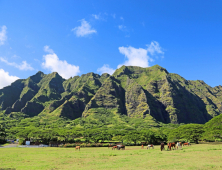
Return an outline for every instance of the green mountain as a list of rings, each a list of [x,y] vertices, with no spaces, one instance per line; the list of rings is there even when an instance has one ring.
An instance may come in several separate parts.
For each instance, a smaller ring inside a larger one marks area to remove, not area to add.
[[[114,114],[123,115],[134,118],[142,118],[151,117],[156,120],[165,123],[204,123],[208,121],[212,118],[222,113],[222,86],[218,86],[213,88],[200,80],[194,81],[186,80],[182,77],[176,74],[170,73],[165,69],[157,65],[146,68],[131,66],[123,66],[115,71],[112,76],[108,74],[104,74],[100,75],[93,73],[84,74],[80,76],[76,76],[66,80],[62,78],[59,74],[55,72],[47,75],[40,72],[26,79],[21,79],[16,81],[10,85],[0,90],[0,112],[5,115],[11,117],[20,113],[29,117],[39,116],[44,118],[57,117],[64,117],[72,120],[81,117],[87,117],[91,115],[96,115],[102,109],[106,109]]]

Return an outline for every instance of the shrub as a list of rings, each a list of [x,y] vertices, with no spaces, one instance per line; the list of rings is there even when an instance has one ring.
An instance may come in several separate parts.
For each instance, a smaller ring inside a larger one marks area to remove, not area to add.
[[[107,143],[101,145],[104,147],[108,147],[110,145]]]
[[[103,145],[101,143],[97,143],[96,145],[97,147],[101,147]]]
[[[81,143],[83,144],[80,144],[81,147],[86,147],[86,143]]]
[[[74,143],[72,144],[68,143],[63,146],[65,147],[76,147],[76,144]]]
[[[25,143],[25,139],[21,138],[19,140],[19,145],[24,145]]]
[[[96,144],[95,143],[91,143],[90,146],[92,147],[96,147]]]
[[[78,143],[82,142],[81,139],[76,139],[75,142]]]

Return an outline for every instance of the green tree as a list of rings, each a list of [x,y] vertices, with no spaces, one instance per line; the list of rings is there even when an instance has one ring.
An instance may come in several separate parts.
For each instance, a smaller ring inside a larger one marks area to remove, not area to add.
[[[155,136],[153,131],[149,130],[144,130],[140,131],[141,136],[141,140],[143,140],[147,143],[153,143]]]
[[[141,136],[139,132],[135,130],[131,130],[133,131],[129,131],[125,136],[124,139],[128,140],[126,141],[130,141],[133,142],[136,146],[137,141],[141,140]]]
[[[215,117],[208,122],[206,123],[204,127],[205,131],[203,135],[203,138],[206,139],[222,139],[222,114],[220,115],[219,115]]]
[[[177,140],[182,139],[186,139],[188,141],[192,140],[197,144],[198,144],[198,140],[202,137],[202,135],[204,132],[204,125],[198,124],[186,124],[188,125],[183,125],[173,130],[169,133],[168,140],[177,139]]]

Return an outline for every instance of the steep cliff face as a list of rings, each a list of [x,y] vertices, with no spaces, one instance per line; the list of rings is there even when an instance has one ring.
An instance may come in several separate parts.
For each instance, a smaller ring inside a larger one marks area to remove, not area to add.
[[[157,65],[152,67],[147,68],[133,67],[127,67],[123,66],[114,73],[114,76],[120,81],[122,86],[127,90],[127,83],[128,79],[133,80],[138,83],[131,88],[131,94],[138,85],[139,84],[143,89],[146,95],[146,100],[149,107],[149,114],[158,120],[163,122],[170,123],[191,123],[189,122],[198,123],[204,123],[209,120],[213,117],[221,113],[221,87],[212,88],[204,83],[203,81],[188,81],[176,74],[169,73],[163,68]],[[137,96],[137,101],[140,100],[139,96],[140,92],[136,92]],[[135,99],[130,105],[137,105]],[[137,115],[135,111],[133,109],[133,113]]]
[[[84,117],[94,113],[96,113],[98,108],[105,108],[113,111],[114,113],[125,114],[124,95],[124,90],[116,80],[111,76],[107,78],[99,89],[94,96],[89,102],[86,106],[84,111],[83,114]]]
[[[41,71],[25,80],[18,80],[6,87],[0,90],[0,109],[10,116],[10,112],[21,112],[29,116],[55,116],[66,117],[70,119],[75,119],[82,116],[84,117],[98,113],[100,109],[107,109],[116,114],[122,114],[138,118],[152,117],[157,120],[166,123],[204,123],[216,116],[222,113],[222,85],[212,88],[202,81],[189,81],[178,75],[170,73],[165,69],[157,65],[146,68],[131,66],[123,66],[115,71],[113,75],[106,74],[100,75],[93,73],[84,74],[80,76],[72,77],[66,80],[61,77],[58,73],[53,73],[46,75]]]
[[[133,80],[128,78],[127,81],[126,85],[125,102],[127,113],[128,116],[131,117],[142,117],[142,118],[146,117],[147,114],[150,114],[150,110],[149,106],[147,102],[147,98],[145,92],[142,87]]]

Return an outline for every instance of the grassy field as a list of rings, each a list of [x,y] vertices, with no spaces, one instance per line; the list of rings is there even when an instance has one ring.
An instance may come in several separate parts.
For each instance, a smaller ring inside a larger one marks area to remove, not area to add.
[[[87,170],[94,169],[92,170],[103,169],[122,169],[126,170],[135,169],[173,169],[177,170],[184,169],[197,170],[222,169],[222,144],[200,144],[196,145],[188,146],[180,150],[164,151],[160,152],[160,146],[155,146],[155,149],[145,150],[147,149],[142,149],[138,146],[126,147],[126,150],[113,150],[101,147],[93,148],[83,148],[79,151],[75,151],[75,148],[0,148],[0,168],[13,168],[25,170],[26,169],[76,169]]]

